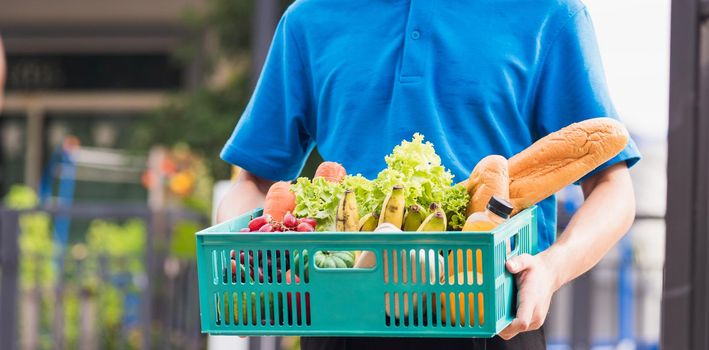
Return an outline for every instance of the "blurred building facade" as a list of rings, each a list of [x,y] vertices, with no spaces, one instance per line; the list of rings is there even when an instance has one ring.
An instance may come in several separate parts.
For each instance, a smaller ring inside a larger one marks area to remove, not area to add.
[[[181,66],[171,57],[182,41],[196,34],[188,29],[183,18],[189,9],[200,9],[204,0],[160,0],[150,1],[128,0],[120,2],[80,0],[5,0],[0,3],[0,31],[5,43],[8,67],[5,104],[0,119],[1,146],[0,159],[0,193],[5,193],[11,184],[24,183],[36,188],[49,155],[66,135],[76,135],[83,146],[125,149],[130,147],[128,134],[137,121],[162,104],[169,92],[187,88],[197,80],[197,64]]]

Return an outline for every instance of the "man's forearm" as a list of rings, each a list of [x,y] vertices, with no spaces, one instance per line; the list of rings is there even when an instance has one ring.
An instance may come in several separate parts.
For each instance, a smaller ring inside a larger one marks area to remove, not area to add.
[[[247,212],[257,207],[262,206],[266,193],[273,181],[262,179],[242,170],[238,176],[236,182],[229,190],[220,203],[217,210],[216,221],[220,223],[229,219]]]
[[[557,241],[548,249],[540,254],[557,273],[556,289],[589,270],[601,260],[618,240],[627,232],[633,221],[635,213],[635,206],[633,186],[625,163],[610,167],[589,180],[582,185],[586,199]]]

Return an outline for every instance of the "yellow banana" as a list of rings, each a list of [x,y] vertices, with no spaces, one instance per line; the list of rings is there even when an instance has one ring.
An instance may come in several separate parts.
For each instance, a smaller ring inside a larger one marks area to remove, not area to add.
[[[354,192],[350,190],[346,190],[338,206],[336,216],[336,231],[343,232],[351,232],[358,231],[359,227],[359,214],[356,199]]]
[[[445,214],[441,211],[435,211],[428,216],[423,222],[418,229],[417,232],[443,231],[446,231],[447,223]]]
[[[420,226],[426,216],[422,209],[419,205],[415,204],[408,207],[405,214],[403,224],[403,231],[416,231]]]
[[[369,213],[360,218],[358,227],[358,231],[363,232],[371,232],[376,229],[378,225],[379,215],[376,213]]]
[[[401,186],[394,186],[391,192],[386,197],[384,201],[378,224],[389,223],[398,228],[402,227],[405,208],[405,199],[404,188]]]

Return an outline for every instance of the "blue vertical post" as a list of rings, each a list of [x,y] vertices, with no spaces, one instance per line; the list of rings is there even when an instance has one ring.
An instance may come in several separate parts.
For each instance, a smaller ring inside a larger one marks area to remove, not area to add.
[[[635,303],[634,296],[633,249],[629,235],[626,235],[620,242],[619,248],[620,250],[620,261],[618,269],[618,343],[630,342],[635,343],[634,327],[635,323]]]

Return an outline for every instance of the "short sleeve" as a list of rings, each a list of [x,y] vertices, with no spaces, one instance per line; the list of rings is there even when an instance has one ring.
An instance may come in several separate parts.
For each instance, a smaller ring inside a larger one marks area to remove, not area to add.
[[[532,113],[535,137],[540,138],[575,122],[597,117],[609,117],[619,119],[609,95],[608,89],[592,22],[585,6],[571,16],[552,39],[547,54],[543,59],[537,85]],[[624,160],[628,167],[632,167],[640,158],[640,154],[632,138],[625,149],[616,156],[600,166],[584,177],[580,182],[604,169]]]
[[[220,157],[227,162],[238,166],[258,176],[272,180],[290,180],[297,177],[314,145],[313,138],[307,127],[307,121],[310,111],[309,75],[306,70],[293,31],[293,24],[289,22],[287,12],[281,19],[276,29],[261,75],[251,98],[231,136],[221,151]]]

